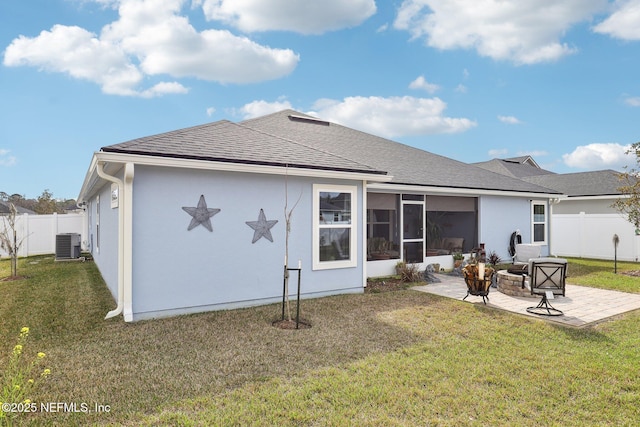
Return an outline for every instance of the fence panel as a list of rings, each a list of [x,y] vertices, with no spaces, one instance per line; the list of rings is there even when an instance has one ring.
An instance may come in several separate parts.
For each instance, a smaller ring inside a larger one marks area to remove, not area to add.
[[[79,213],[42,215],[35,215],[23,214],[16,217],[16,226],[18,241],[24,239],[19,251],[19,256],[29,256],[55,253],[56,235],[64,233],[77,233],[81,234],[82,249],[86,250],[86,216],[84,212]],[[0,231],[4,228],[6,222],[0,216]],[[6,257],[8,254],[0,248],[0,256]]]
[[[613,259],[615,255],[615,250],[613,242],[613,237],[616,233],[620,239],[617,249],[617,259],[628,261],[637,261],[640,237],[635,235],[635,227],[619,214],[581,214],[553,214],[551,221],[551,251],[553,255],[571,257],[577,257],[603,259]]]

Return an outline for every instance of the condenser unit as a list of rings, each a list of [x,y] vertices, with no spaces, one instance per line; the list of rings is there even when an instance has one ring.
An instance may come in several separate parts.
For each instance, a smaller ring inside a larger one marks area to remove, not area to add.
[[[81,238],[80,234],[76,233],[66,233],[62,234],[56,234],[56,246],[55,250],[56,260],[65,259],[75,259],[80,258],[81,248]]]

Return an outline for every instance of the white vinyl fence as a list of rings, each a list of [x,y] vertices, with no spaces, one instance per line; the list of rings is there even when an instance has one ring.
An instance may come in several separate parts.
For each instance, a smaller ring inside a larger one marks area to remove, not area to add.
[[[56,246],[56,235],[66,233],[77,233],[81,234],[82,249],[86,249],[86,215],[83,213],[56,214],[46,215],[37,215],[21,214],[16,217],[16,225],[18,241],[24,238],[18,254],[20,257],[45,254],[54,254]],[[7,224],[5,219],[0,215],[0,231],[2,231]],[[0,248],[0,256],[7,258],[8,254]]]
[[[617,259],[627,261],[639,261],[640,236],[635,235],[635,227],[620,214],[581,214],[553,214],[551,220],[551,253],[558,256],[603,259],[614,259],[614,247],[613,238],[616,233],[620,240],[617,249]]]

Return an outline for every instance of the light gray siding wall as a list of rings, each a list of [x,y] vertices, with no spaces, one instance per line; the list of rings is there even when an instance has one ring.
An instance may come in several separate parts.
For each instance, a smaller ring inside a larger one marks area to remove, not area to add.
[[[114,298],[117,299],[118,279],[118,209],[112,209],[110,202],[110,183],[101,188],[97,194],[92,197],[88,206],[89,211],[88,232],[89,249],[100,272]],[[98,219],[99,221],[99,236],[98,233]],[[98,196],[101,203],[98,204]]]
[[[571,200],[570,198],[561,201],[561,202],[553,206],[553,214],[579,214],[584,211],[587,214],[615,214],[619,212],[611,206],[615,199],[604,199],[582,200]]]
[[[285,246],[285,177],[245,173],[204,171],[144,166],[136,166],[133,195],[133,304],[134,320],[186,313],[238,307],[280,301],[282,297],[283,273]],[[338,293],[363,291],[363,267],[359,261],[357,267],[332,270],[312,271],[312,185],[316,183],[358,185],[358,216],[362,208],[362,182],[348,181],[317,180],[288,176],[289,209],[301,198],[292,216],[289,253],[290,267],[296,267],[299,259],[302,263],[302,293],[307,297]],[[201,225],[187,231],[192,217],[181,207],[195,207],[203,194],[208,208],[222,209],[211,219],[212,233]],[[273,244],[264,237],[252,244],[254,232],[245,222],[257,220],[261,208],[269,220],[279,220],[271,229]],[[297,275],[292,271],[290,291],[294,296],[297,286]],[[362,239],[358,238],[358,255],[362,254]],[[359,220],[358,235],[362,235],[362,224]]]
[[[510,237],[514,231],[519,229],[521,234],[523,243],[532,243],[531,228],[532,224],[531,211],[531,200],[526,198],[488,196],[480,196],[478,205],[480,226],[479,230],[479,242],[484,243],[487,254],[493,250],[501,257],[504,262],[509,262],[511,258],[508,252]],[[549,249],[548,245],[542,245],[540,254],[547,256]],[[547,243],[549,238],[549,218],[547,218]],[[547,216],[549,212],[547,204]]]

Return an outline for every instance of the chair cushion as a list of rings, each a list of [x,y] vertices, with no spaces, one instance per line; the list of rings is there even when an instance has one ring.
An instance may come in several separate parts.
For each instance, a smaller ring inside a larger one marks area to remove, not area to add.
[[[544,294],[549,291],[556,295],[565,295],[565,287],[566,271],[568,263],[566,259],[549,257],[530,259],[528,266],[528,270],[531,294]]]
[[[541,249],[540,245],[526,244],[516,244],[516,254],[514,258],[514,264],[527,264],[531,259],[540,257]]]

